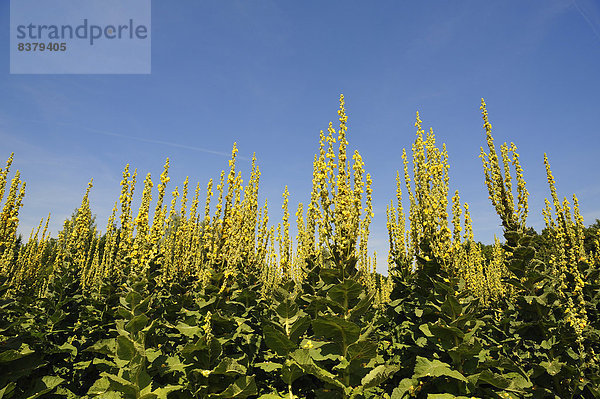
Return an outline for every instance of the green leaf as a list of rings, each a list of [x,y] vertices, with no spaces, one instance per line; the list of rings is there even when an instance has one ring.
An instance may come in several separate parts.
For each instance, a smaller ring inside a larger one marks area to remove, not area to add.
[[[291,320],[297,315],[298,311],[298,305],[293,301],[287,298],[279,304],[276,309],[276,313],[284,320]]]
[[[556,375],[560,372],[562,367],[565,363],[562,363],[557,360],[552,360],[554,361],[550,362],[545,361],[540,363],[540,366],[546,369],[547,373],[551,376],[555,376]]]
[[[280,356],[286,357],[288,353],[296,348],[296,345],[284,334],[268,324],[263,327],[263,331],[265,338],[265,342],[269,348],[273,350]]]
[[[370,371],[366,376],[362,378],[361,383],[364,389],[366,389],[380,385],[382,383],[394,375],[400,368],[399,366],[379,365]]]
[[[109,355],[114,355],[116,348],[116,343],[115,339],[103,339],[98,341],[91,346],[85,349],[84,352],[91,352]]]
[[[354,304],[352,304],[360,295],[364,289],[362,285],[353,280],[346,280],[342,283],[338,284],[334,286],[329,290],[327,294],[328,298],[338,304],[342,309],[347,310]]]
[[[133,314],[136,316],[140,315],[143,313],[147,312],[149,308],[149,304],[152,297],[148,297],[145,299],[139,304],[133,308]]]
[[[137,352],[133,342],[128,337],[122,336],[118,336],[116,340],[116,353],[118,358],[122,360],[129,361],[133,359]]]
[[[10,397],[12,392],[13,392],[15,387],[16,387],[16,383],[12,382],[10,382],[0,390],[0,399],[3,399],[5,396]]]
[[[290,329],[290,334],[289,338],[293,343],[297,345],[300,338],[306,331],[311,325],[311,320],[309,316],[301,317],[293,323]]]
[[[442,312],[448,316],[453,320],[457,319],[462,312],[462,307],[456,298],[452,295],[447,295],[445,300],[441,307]]]
[[[510,381],[509,389],[514,390],[524,390],[532,387],[533,383],[526,377],[516,372],[507,373],[503,376]]]
[[[469,382],[460,372],[451,369],[449,365],[436,359],[432,361],[422,357],[417,356],[414,372],[413,378],[432,377],[440,377],[445,376],[453,378],[460,381]]]
[[[324,342],[317,342],[311,341],[311,343],[314,347],[308,349],[310,356],[313,360],[318,362],[328,360],[338,361],[339,357],[339,348],[336,344]],[[306,344],[307,344],[309,340],[303,340],[302,348],[307,348]]]
[[[536,252],[534,248],[529,246],[525,247],[524,246],[520,246],[515,249],[513,256],[516,259],[521,259],[527,262],[534,258]]]
[[[494,373],[488,370],[484,370],[486,371],[481,372],[477,381],[489,384],[497,388],[506,389],[511,383],[502,376]]]
[[[86,369],[92,364],[92,360],[88,360],[90,361],[83,361],[75,363],[72,364],[73,369],[78,370],[82,370]]]
[[[358,304],[355,305],[350,311],[350,315],[349,320],[357,320],[367,312],[371,307],[373,301],[374,295],[368,295],[361,299]]]
[[[45,376],[40,379],[36,381],[35,385],[25,394],[25,399],[34,399],[46,394],[50,392],[55,388],[64,382],[65,380],[59,377],[53,376]]]
[[[22,344],[18,351],[13,349],[4,351],[0,353],[0,363],[5,363],[22,358],[29,355],[34,353],[34,351],[30,349],[27,344]]]
[[[125,300],[126,304],[129,305],[129,309],[133,310],[136,306],[142,302],[142,297],[138,292],[134,291],[131,291],[126,295]]]
[[[320,367],[315,364],[311,358],[308,350],[302,349],[298,349],[290,354],[291,358],[295,361],[306,374],[310,374],[316,377],[322,381],[326,383],[330,384],[342,389],[345,389],[345,386],[338,380],[337,380],[335,375]]]
[[[117,314],[121,317],[127,320],[129,320],[133,318],[134,316],[132,312],[127,309],[123,307],[119,307],[117,310]]]
[[[172,392],[178,391],[184,389],[184,386],[178,385],[166,385],[168,386],[158,388],[152,392],[156,395],[157,399],[167,399],[168,394]]]
[[[183,323],[179,323],[175,328],[183,335],[187,337],[192,338],[195,336],[199,337],[203,335],[203,332],[200,326],[191,326],[187,324]]]
[[[65,343],[58,347],[58,348],[60,351],[69,353],[73,356],[76,356],[78,352],[77,348],[74,346],[66,342]]]
[[[282,365],[278,363],[272,362],[262,362],[260,363],[255,363],[254,366],[259,368],[269,373],[274,371],[282,369]]]
[[[257,387],[253,376],[242,376],[233,383],[226,388],[222,393],[212,396],[215,398],[238,398],[240,399],[249,397],[258,393]]]
[[[418,385],[418,381],[412,379],[406,378],[402,380],[401,380],[397,387],[393,390],[391,397],[391,399],[402,399],[406,397],[406,393],[410,391],[411,388],[413,388]]]
[[[422,324],[418,326],[419,330],[423,332],[425,336],[430,337],[434,336],[433,335],[429,328],[429,324]]]
[[[349,362],[354,361],[358,361],[362,363],[366,363],[377,355],[377,344],[369,341],[358,341],[348,347],[347,352],[347,359]]]
[[[189,360],[187,361],[194,361],[194,357],[197,357],[198,365],[203,369],[212,369],[215,362],[222,354],[222,347],[218,339],[214,338],[207,340],[207,336],[203,336],[194,343],[189,343],[182,348],[181,354]]]
[[[298,378],[305,374],[302,369],[295,363],[287,361],[283,367],[281,371],[281,378],[286,384],[290,385]]]
[[[518,242],[518,241],[521,236],[522,235],[518,232],[513,230],[509,230],[504,232],[504,236],[509,242],[514,243]]]
[[[104,393],[99,396],[99,399],[123,399],[124,397],[120,392],[116,391],[109,391]]]
[[[113,391],[117,391],[127,396],[133,397],[137,397],[138,391],[135,385],[121,377],[105,372],[101,374],[102,377],[106,377],[109,382],[109,389]]]
[[[471,339],[475,334],[479,328],[485,325],[485,323],[484,322],[480,320],[476,320],[475,325],[472,327],[471,327],[470,331],[465,334],[463,338],[465,342],[469,342]]]
[[[146,327],[147,323],[148,323],[149,319],[145,314],[141,314],[137,316],[136,316],[128,322],[125,326],[125,330],[132,334],[136,334],[137,333]]]
[[[332,341],[341,347],[342,350],[358,340],[360,335],[360,328],[355,323],[348,321],[336,316],[326,315],[313,320],[312,324],[315,335],[324,337]]]
[[[234,359],[228,358],[224,358],[212,371],[213,374],[236,375],[245,375],[247,371],[246,367],[240,364]]]
[[[109,379],[105,377],[100,377],[102,378],[97,379],[94,383],[89,389],[87,393],[88,395],[93,396],[100,395],[106,392],[110,387],[110,381]]]
[[[61,397],[59,398],[66,399],[80,399],[81,397],[82,396],[74,393],[70,390],[62,386],[57,386],[52,396]]]
[[[185,366],[178,357],[172,356],[171,356],[167,358],[165,362],[166,366],[166,370],[170,372],[184,372],[185,370]]]
[[[461,343],[464,336],[464,334],[461,330],[456,327],[452,326],[448,326],[440,324],[428,324],[429,330],[436,338],[452,342],[451,343],[453,347],[455,343],[455,339],[458,339]]]

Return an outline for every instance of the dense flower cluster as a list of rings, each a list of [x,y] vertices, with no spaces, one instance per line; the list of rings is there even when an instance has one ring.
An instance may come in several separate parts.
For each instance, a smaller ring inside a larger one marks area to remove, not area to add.
[[[560,201],[548,159],[544,158],[551,198],[542,212],[547,226],[540,235],[526,225],[529,195],[515,143],[503,143],[497,152],[485,102],[480,102],[487,147],[481,150],[483,173],[490,200],[504,227],[503,237],[487,247],[475,241],[469,203],[462,202],[458,191],[450,193],[449,157],[445,145],[439,147],[432,128],[427,133],[417,112],[411,157],[402,150],[402,171],[396,172],[396,198],[386,207],[389,244],[387,277],[376,272],[377,253],[369,253],[368,242],[373,211],[373,182],[358,151],[349,152],[348,118],[343,94],[337,111],[339,125],[320,132],[318,153],[313,158],[312,185],[309,197],[295,209],[296,240],[290,234],[290,193],[285,185],[281,200],[282,222],[271,223],[267,200],[259,206],[260,171],[254,155],[247,181],[237,167],[238,148],[234,142],[227,170],[208,182],[204,193],[186,178],[181,186],[170,187],[168,158],[158,179],[146,174],[137,212],[133,208],[138,172],[124,166],[119,194],[103,234],[96,226],[89,198],[94,182],[90,180],[77,210],[54,239],[48,233],[49,217],[42,219],[24,243],[16,232],[26,187],[18,170],[8,185],[12,153],[0,173],[0,297],[7,316],[0,316],[0,369],[36,352],[42,369],[54,361],[83,356],[75,369],[84,370],[90,386],[79,386],[77,371],[70,375],[69,389],[96,397],[121,390],[117,397],[165,397],[179,389],[184,397],[231,398],[263,397],[315,397],[310,389],[318,390],[320,397],[360,398],[449,397],[600,397],[599,325],[600,321],[600,229],[589,237],[576,196]],[[26,397],[38,397],[56,388],[56,396],[78,397],[61,385],[67,379],[44,375],[37,386],[47,387]],[[0,396],[27,389],[19,375],[12,381],[0,376]],[[47,345],[54,345],[48,360],[27,345],[48,335]],[[56,307],[52,313],[21,316],[20,305],[32,303],[42,309]],[[88,330],[89,340],[80,328],[90,320],[108,331]],[[24,319],[47,320],[34,329],[29,321],[16,328]],[[74,368],[62,365],[51,372],[67,374]],[[65,320],[73,325],[54,328]]]

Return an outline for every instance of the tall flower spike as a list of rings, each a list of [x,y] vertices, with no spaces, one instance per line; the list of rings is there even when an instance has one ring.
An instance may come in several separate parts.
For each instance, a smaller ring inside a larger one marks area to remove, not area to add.
[[[290,267],[291,253],[291,241],[289,233],[289,212],[288,207],[289,199],[289,192],[286,184],[283,196],[283,202],[282,206],[283,214],[283,218],[281,228],[278,227],[278,234],[280,234],[280,259],[281,267],[286,278],[292,278]]]

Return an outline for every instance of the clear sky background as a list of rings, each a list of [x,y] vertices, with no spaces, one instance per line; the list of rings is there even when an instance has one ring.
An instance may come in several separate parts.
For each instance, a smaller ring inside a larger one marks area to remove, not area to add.
[[[497,144],[513,141],[518,146],[531,197],[528,224],[540,231],[544,224],[541,214],[544,198],[549,196],[543,161],[544,151],[548,154],[561,196],[578,195],[586,225],[600,217],[600,176],[599,172],[600,128],[600,3],[593,0],[563,0],[488,2],[472,1],[403,2],[399,1],[211,1],[181,0],[152,2],[152,75],[9,75],[9,1],[0,1],[0,99],[0,162],[15,152],[14,169],[19,169],[28,186],[19,230],[26,236],[51,210],[53,236],[79,203],[89,180],[93,176],[92,209],[103,232],[114,202],[119,196],[121,173],[126,163],[138,168],[140,182],[148,171],[157,181],[166,157],[171,157],[171,189],[188,177],[205,189],[207,181],[226,169],[233,141],[237,141],[244,179],[249,176],[249,159],[255,151],[262,173],[260,195],[269,199],[271,220],[280,221],[281,192],[289,185],[291,215],[299,202],[307,202],[310,192],[313,156],[318,150],[318,132],[337,119],[339,93],[345,94],[348,116],[350,150],[358,149],[374,181],[374,220],[369,250],[378,252],[379,270],[384,272],[387,249],[384,208],[395,193],[395,171],[402,168],[401,149],[410,147],[415,138],[414,119],[418,109],[425,129],[433,127],[438,142],[448,144],[451,192],[458,188],[462,200],[470,203],[476,239],[489,244],[500,231],[500,222],[488,200],[478,149],[486,143],[479,108],[481,96],[486,100]]]

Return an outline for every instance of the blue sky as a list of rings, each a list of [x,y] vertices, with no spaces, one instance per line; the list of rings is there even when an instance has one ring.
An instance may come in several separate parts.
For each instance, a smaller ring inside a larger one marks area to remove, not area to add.
[[[15,151],[14,169],[19,169],[28,186],[19,230],[25,234],[51,211],[53,234],[79,204],[89,179],[93,177],[92,207],[102,231],[119,191],[120,174],[126,162],[157,179],[166,157],[171,157],[171,186],[180,185],[187,175],[204,189],[209,178],[217,178],[227,162],[234,140],[246,161],[256,152],[261,172],[261,196],[269,199],[272,220],[280,220],[281,193],[288,184],[292,215],[298,202],[307,202],[310,190],[313,156],[318,150],[318,134],[332,120],[336,122],[339,93],[345,94],[348,115],[350,150],[358,149],[374,181],[374,220],[369,251],[377,250],[382,272],[387,251],[384,208],[394,195],[396,170],[400,169],[402,148],[409,149],[415,137],[414,120],[417,109],[426,129],[433,127],[438,143],[446,142],[449,153],[451,190],[459,189],[462,200],[470,203],[476,239],[489,243],[501,232],[499,220],[487,198],[478,148],[486,143],[479,110],[480,97],[485,97],[497,144],[510,140],[517,144],[531,195],[529,224],[539,231],[543,226],[541,210],[548,194],[542,153],[548,154],[561,196],[578,195],[586,225],[600,217],[600,179],[598,171],[600,96],[600,4],[592,0],[568,0],[488,2],[308,1],[175,1],[152,1],[152,74],[144,75],[9,75],[9,28],[0,31],[0,159]],[[9,1],[0,2],[0,26],[9,27]],[[244,177],[248,177],[250,163],[240,162]]]

